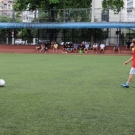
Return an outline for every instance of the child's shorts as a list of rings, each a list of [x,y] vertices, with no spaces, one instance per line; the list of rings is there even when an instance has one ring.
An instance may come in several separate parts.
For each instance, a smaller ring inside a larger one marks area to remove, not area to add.
[[[135,68],[131,67],[130,74],[135,74]]]

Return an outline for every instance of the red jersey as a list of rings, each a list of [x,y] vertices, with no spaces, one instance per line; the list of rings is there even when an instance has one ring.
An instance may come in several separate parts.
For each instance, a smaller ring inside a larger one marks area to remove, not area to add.
[[[135,68],[135,48],[133,51],[133,58],[132,63],[132,67]]]

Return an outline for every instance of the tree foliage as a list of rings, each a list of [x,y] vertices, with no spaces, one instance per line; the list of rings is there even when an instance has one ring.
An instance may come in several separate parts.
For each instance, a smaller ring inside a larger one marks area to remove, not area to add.
[[[84,0],[86,1],[82,0],[15,0],[14,3],[13,7],[14,9],[19,11],[19,10],[23,11],[21,10],[27,10],[25,9],[32,10],[39,9],[39,8],[43,10],[52,9],[56,9],[73,8],[87,8],[91,7],[92,0]],[[124,0],[103,0],[102,5],[104,10],[105,10],[109,7],[116,12],[117,12],[122,8],[124,7]]]
[[[13,19],[5,16],[0,16],[0,22],[11,22],[12,20]]]
[[[36,18],[35,19],[34,21],[36,21],[37,18],[39,22],[47,21],[51,22],[58,21],[56,22],[63,21],[69,21],[73,19],[75,21],[80,21],[82,20],[88,22],[86,21],[90,21],[90,11],[86,16],[83,10],[78,12],[79,11],[73,11],[73,10],[70,12],[67,10],[73,8],[73,9],[78,8],[85,8],[90,9],[92,5],[92,0],[14,0],[14,4],[13,6],[14,10],[18,11],[29,10],[33,11],[38,9],[39,11],[41,10],[43,11],[48,10],[48,14],[44,13],[44,12]],[[103,11],[108,10],[108,8],[110,8],[116,13],[117,13],[121,10],[120,9],[124,7],[124,0],[103,0],[102,3]],[[54,33],[52,29],[50,32],[50,39],[52,40],[54,36]],[[95,30],[95,35],[101,33],[102,30],[98,29],[100,30]],[[23,31],[22,33],[26,35],[27,31]],[[63,10],[55,10],[53,9],[65,9]],[[89,32],[91,33],[91,29]],[[46,19],[47,17],[48,19],[48,20]],[[86,30],[85,30],[83,31],[88,31]],[[70,31],[69,33],[71,34]],[[24,36],[23,34],[22,36]]]
[[[120,12],[121,8],[124,8],[124,0],[103,0],[102,5],[103,9],[106,10],[109,8],[111,9],[116,13]]]

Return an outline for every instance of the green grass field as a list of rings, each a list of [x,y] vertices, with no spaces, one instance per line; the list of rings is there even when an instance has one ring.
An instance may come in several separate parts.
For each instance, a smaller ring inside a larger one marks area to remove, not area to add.
[[[124,66],[123,63],[131,57],[129,56],[117,56],[95,55],[73,55],[29,54],[0,54],[0,78],[3,78],[6,82],[5,87],[0,87],[0,135],[135,135],[135,90],[133,87],[135,84],[135,80],[130,84],[130,88],[126,89],[121,87],[120,84],[126,82],[131,65]]]

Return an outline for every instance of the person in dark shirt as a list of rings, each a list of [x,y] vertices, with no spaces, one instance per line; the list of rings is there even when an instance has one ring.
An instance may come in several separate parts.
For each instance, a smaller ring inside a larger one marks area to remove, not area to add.
[[[119,45],[117,42],[114,46],[113,50],[113,54],[115,51],[119,51],[118,52],[120,55],[120,50]]]
[[[129,39],[126,43],[126,49],[130,48],[131,50],[131,41]]]
[[[66,41],[63,45],[63,52],[61,53],[67,53],[67,47],[68,47],[66,43]]]
[[[82,44],[80,44],[79,47],[79,52],[84,52],[84,48],[86,47]]]
[[[48,45],[45,41],[44,46],[44,53],[45,51],[45,54],[48,49]]]
[[[73,43],[70,42],[68,45],[67,52],[72,52],[73,50]]]

